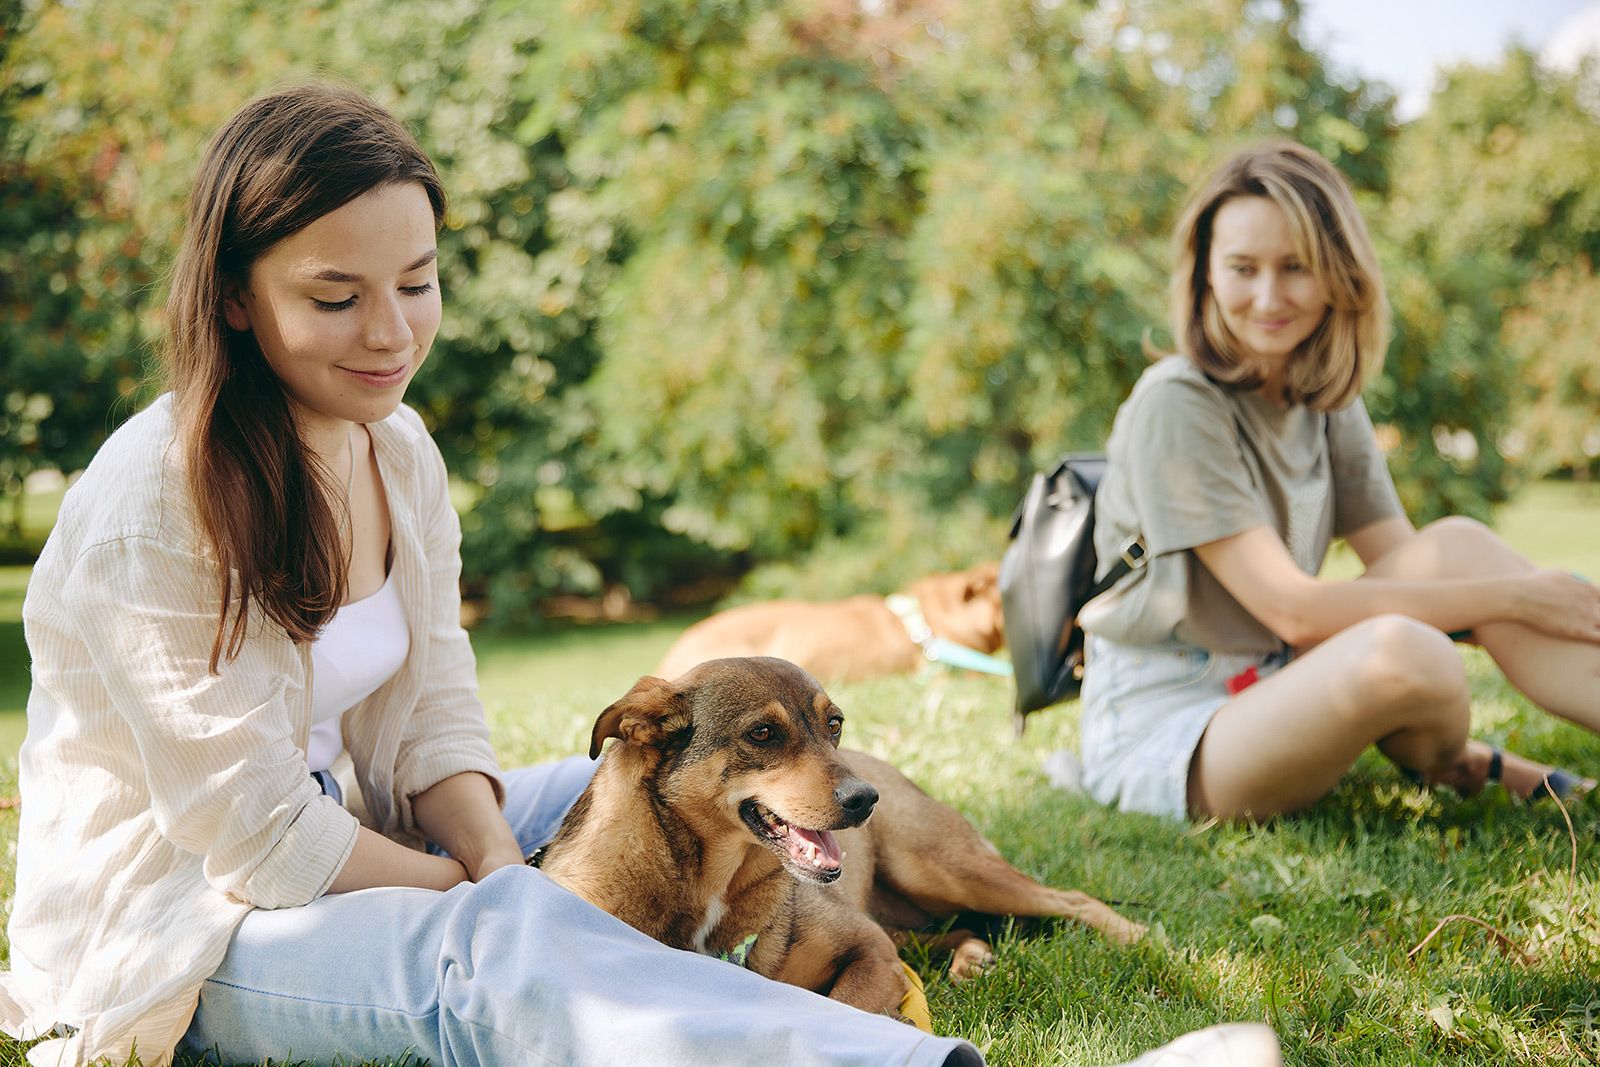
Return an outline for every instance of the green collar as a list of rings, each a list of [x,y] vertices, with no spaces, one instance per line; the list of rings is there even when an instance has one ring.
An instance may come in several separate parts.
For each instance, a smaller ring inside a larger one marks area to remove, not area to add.
[[[757,940],[757,934],[750,934],[733,947],[723,953],[717,954],[718,958],[742,967],[749,967],[749,957]]]

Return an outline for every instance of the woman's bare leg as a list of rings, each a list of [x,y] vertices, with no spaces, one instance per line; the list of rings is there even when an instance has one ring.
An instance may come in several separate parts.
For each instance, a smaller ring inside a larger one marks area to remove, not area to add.
[[[1517,623],[1493,623],[1475,628],[1474,638],[1492,656],[1510,682],[1541,708],[1600,733],[1600,645],[1554,638]],[[1367,569],[1366,576],[1413,579],[1484,577],[1533,573],[1537,568],[1482,524],[1463,518],[1449,518],[1431,524]]]
[[[1379,616],[1341,632],[1233,698],[1219,710],[1205,732],[1189,769],[1189,807],[1196,817],[1261,818],[1306,807],[1327,793],[1369,745],[1375,744],[1398,764],[1421,771],[1429,779],[1470,792],[1483,785],[1491,749],[1467,738],[1470,708],[1465,668],[1453,644],[1440,631],[1404,616]],[[1508,754],[1504,771],[1507,787],[1524,796],[1537,784],[1546,768]]]

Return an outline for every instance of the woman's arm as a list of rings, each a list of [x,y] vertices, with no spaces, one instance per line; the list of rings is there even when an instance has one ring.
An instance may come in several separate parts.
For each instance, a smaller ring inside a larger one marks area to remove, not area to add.
[[[1416,531],[1409,518],[1402,514],[1373,522],[1349,534],[1345,539],[1367,568],[1400,547],[1413,537]]]
[[[121,536],[98,544],[80,554],[58,588],[61,617],[71,621],[74,640],[69,651],[44,650],[35,663],[37,670],[92,675],[104,692],[103,714],[119,716],[128,733],[111,734],[126,751],[104,757],[115,773],[138,770],[148,791],[144,805],[158,833],[173,845],[202,858],[205,879],[217,890],[259,908],[306,905],[331,885],[352,849],[360,831],[355,816],[322,796],[307,773],[304,751],[296,745],[289,681],[302,669],[301,652],[284,637],[253,633],[236,656],[211,674],[208,660],[217,625],[218,592],[213,565],[189,551],[143,536]]]
[[[1296,647],[1311,646],[1361,621],[1382,614],[1403,614],[1447,632],[1471,629],[1487,622],[1514,621],[1554,636],[1600,642],[1595,587],[1562,571],[1546,570],[1523,576],[1477,579],[1410,581],[1373,578],[1333,582],[1308,575],[1298,567],[1275,532],[1263,525],[1194,548],[1197,557],[1246,610],[1286,643]],[[1383,535],[1365,538],[1356,551],[1373,548]],[[1356,535],[1376,533],[1371,526]]]
[[[422,537],[426,625],[412,633],[413,651],[426,645],[428,667],[414,705],[409,711],[393,774],[394,801],[402,829],[426,836],[460,858],[468,858],[461,842],[448,838],[442,830],[423,825],[415,802],[452,778],[472,771],[491,796],[478,804],[479,814],[492,814],[505,826],[497,808],[504,789],[498,778],[499,769],[477,692],[476,666],[471,643],[460,622],[460,526],[448,495],[448,481],[443,459],[414,412],[402,406],[399,414],[417,435],[414,495],[408,503]]]
[[[428,838],[449,852],[451,857],[439,857],[411,849],[363,826],[351,855],[328,890],[337,893],[378,886],[409,886],[445,890],[465,880],[476,882],[500,867],[521,865],[525,859],[498,804],[493,787],[483,774],[467,771],[447,778],[412,798],[413,810],[418,825]]]
[[[384,886],[409,886],[444,891],[468,879],[466,868],[454,859],[436,856],[407,847],[367,827],[360,827],[352,852],[326,891],[331,894]]]
[[[412,798],[412,808],[416,822],[428,838],[443,848],[464,867],[467,877],[476,882],[500,867],[521,865],[525,860],[511,829],[499,806],[493,786],[486,776],[477,772],[464,772],[445,779]]]

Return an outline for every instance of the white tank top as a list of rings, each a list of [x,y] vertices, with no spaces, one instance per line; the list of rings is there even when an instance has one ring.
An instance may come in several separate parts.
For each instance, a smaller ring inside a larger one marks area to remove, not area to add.
[[[341,722],[344,714],[378,689],[398,671],[409,651],[409,634],[392,569],[378,592],[340,607],[312,645],[313,676],[312,723],[307,752],[308,767],[313,772],[328,770],[343,749]]]

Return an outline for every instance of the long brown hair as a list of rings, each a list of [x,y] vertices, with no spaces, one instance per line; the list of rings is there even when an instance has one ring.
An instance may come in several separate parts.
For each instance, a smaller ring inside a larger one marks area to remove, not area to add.
[[[1234,337],[1223,321],[1208,277],[1213,225],[1220,206],[1235,197],[1254,196],[1271,199],[1285,214],[1298,255],[1329,295],[1330,309],[1288,366],[1285,376],[1286,399],[1321,410],[1333,410],[1349,404],[1381,365],[1388,340],[1389,315],[1381,271],[1369,234],[1346,181],[1336,168],[1313,150],[1293,142],[1272,140],[1233,155],[1195,189],[1174,234],[1174,269],[1170,297],[1171,328],[1180,350],[1215,381],[1241,389],[1258,388],[1265,380],[1260,369],[1241,361]]]
[[[167,302],[163,370],[174,399],[177,437],[200,527],[217,559],[221,601],[209,669],[237,656],[245,640],[252,601],[296,642],[312,640],[346,596],[347,559],[340,527],[343,506],[337,482],[304,441],[288,398],[251,333],[229,329],[224,317],[224,295],[248,286],[251,265],[275,244],[365,193],[391,184],[419,182],[427,192],[437,224],[443,220],[446,196],[432,163],[399,121],[359,91],[315,82],[274,93],[247,104],[217,132],[205,153],[187,203],[187,223]]]

